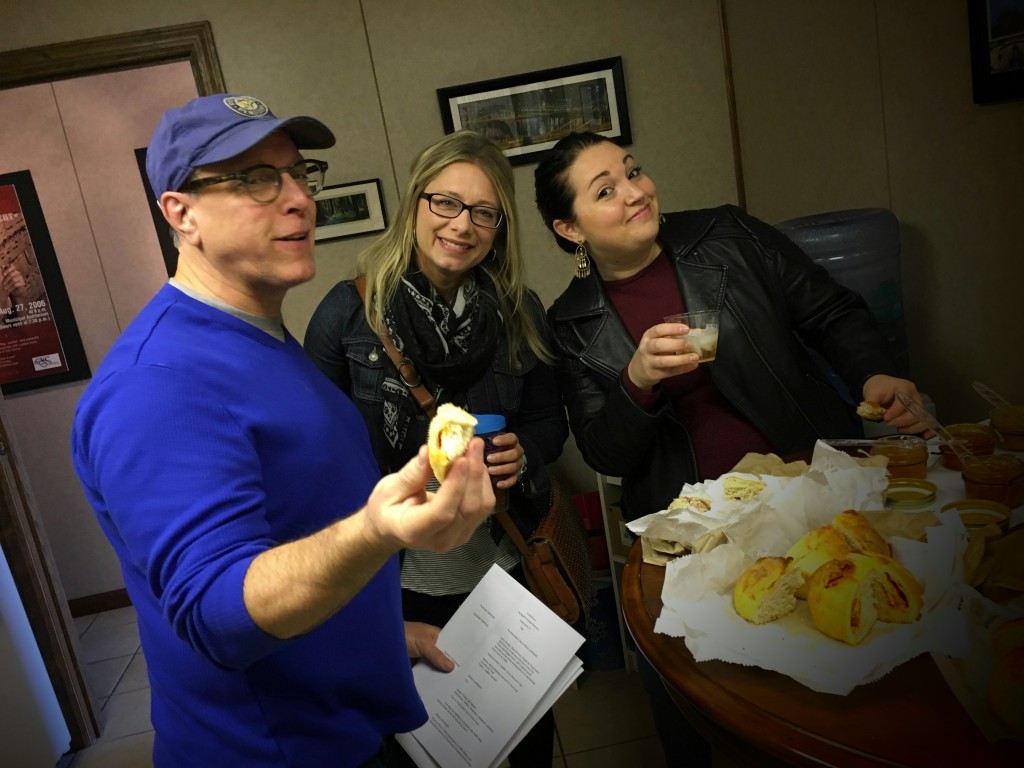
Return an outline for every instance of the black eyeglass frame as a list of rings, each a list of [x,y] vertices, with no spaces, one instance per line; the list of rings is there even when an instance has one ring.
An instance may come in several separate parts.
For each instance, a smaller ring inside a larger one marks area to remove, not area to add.
[[[436,214],[445,218],[453,219],[458,218],[464,210],[468,210],[471,222],[478,226],[489,229],[498,229],[505,219],[505,213],[500,209],[491,206],[477,205],[469,205],[449,195],[441,193],[424,193],[419,194],[419,198],[426,200],[431,211]],[[453,216],[437,210],[433,207],[433,197],[440,197],[458,204],[460,206]],[[474,211],[477,209],[491,211],[497,213],[497,221],[493,226],[479,222],[474,217]]]
[[[315,185],[315,189],[309,186],[309,194],[311,198],[323,189],[329,164],[325,161],[313,159],[305,159],[291,166],[277,167],[267,164],[259,164],[234,173],[211,177],[203,177],[183,184],[178,191],[187,192],[196,191],[211,185],[232,181],[241,181],[246,191],[254,201],[261,203],[272,203],[279,197],[282,186],[282,177],[285,172],[295,178],[291,171],[296,168],[314,165],[318,168],[318,178]],[[252,182],[248,177],[254,171],[265,168],[272,170],[276,173],[276,181],[273,185],[274,195],[266,200],[259,199],[252,193]]]

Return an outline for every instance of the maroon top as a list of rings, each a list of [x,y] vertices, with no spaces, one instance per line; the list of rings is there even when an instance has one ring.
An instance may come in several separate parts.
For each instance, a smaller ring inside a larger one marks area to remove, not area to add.
[[[672,400],[690,436],[697,462],[698,477],[703,480],[714,479],[727,472],[748,452],[767,453],[775,451],[767,439],[725,399],[714,384],[707,367],[714,362],[699,365],[696,370],[664,380],[649,392],[641,389],[632,382],[625,369],[622,375],[625,388],[645,410],[653,410],[663,393]],[[637,274],[623,280],[605,281],[604,285],[610,300],[637,344],[647,329],[662,322],[665,316],[686,311],[671,263],[663,251],[646,267]]]

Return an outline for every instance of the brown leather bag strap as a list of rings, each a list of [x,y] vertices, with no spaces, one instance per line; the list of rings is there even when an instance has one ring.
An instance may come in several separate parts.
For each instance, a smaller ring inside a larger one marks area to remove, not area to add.
[[[498,512],[493,515],[500,523],[515,544],[517,548],[523,556],[530,557],[535,554],[523,537],[507,512]],[[547,514],[553,514],[560,503],[560,492],[558,483],[553,476],[551,479],[551,502],[549,510]]]
[[[523,556],[528,558],[532,556],[533,554],[523,537],[507,512],[496,512],[493,516],[497,519]]]
[[[393,341],[386,328],[380,328],[377,332],[385,350],[398,371],[399,377],[425,412],[432,418],[436,412],[436,403],[434,398],[424,386],[412,361],[402,355]],[[364,276],[360,276],[354,280],[361,299],[365,302],[366,298],[366,282]]]

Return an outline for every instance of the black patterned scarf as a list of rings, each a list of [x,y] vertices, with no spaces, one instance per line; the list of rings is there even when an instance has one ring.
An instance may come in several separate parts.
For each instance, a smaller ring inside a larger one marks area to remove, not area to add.
[[[391,303],[385,308],[384,317],[385,323],[399,350],[412,361],[424,380],[435,386],[461,393],[482,377],[492,361],[503,329],[503,319],[499,309],[495,288],[489,274],[480,266],[468,272],[452,303],[447,302],[421,272],[412,266],[403,279]]]

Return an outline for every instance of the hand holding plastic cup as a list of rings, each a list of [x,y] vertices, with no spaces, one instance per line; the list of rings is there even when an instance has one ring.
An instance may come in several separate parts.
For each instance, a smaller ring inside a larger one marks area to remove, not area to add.
[[[698,363],[706,363],[716,360],[719,332],[719,310],[705,310],[669,315],[664,318],[664,322],[681,323],[687,325],[690,330],[686,335],[679,337],[688,340],[698,356]]]

